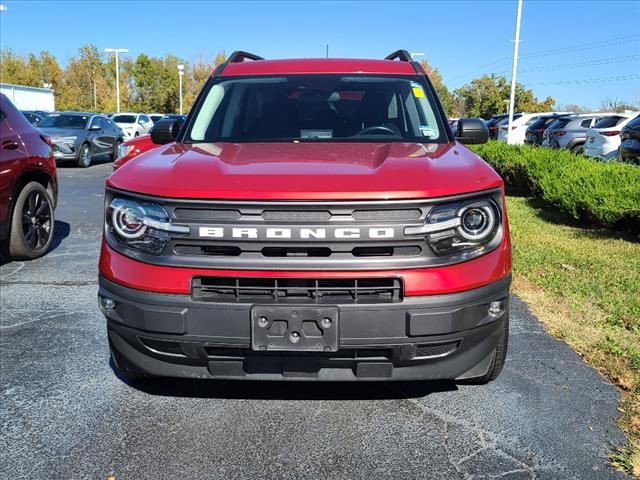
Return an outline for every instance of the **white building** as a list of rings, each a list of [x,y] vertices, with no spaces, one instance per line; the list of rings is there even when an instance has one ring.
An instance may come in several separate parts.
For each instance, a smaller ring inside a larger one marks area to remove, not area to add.
[[[19,110],[40,110],[50,112],[55,110],[55,106],[54,93],[52,89],[23,86],[0,83],[0,92],[8,97]]]

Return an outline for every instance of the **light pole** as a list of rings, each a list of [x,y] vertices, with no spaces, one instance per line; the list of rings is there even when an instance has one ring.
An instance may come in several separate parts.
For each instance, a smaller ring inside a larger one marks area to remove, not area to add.
[[[511,85],[510,99],[509,104],[507,131],[507,143],[511,145],[512,133],[512,126],[514,110],[517,68],[518,58],[520,27],[522,4],[522,0],[518,0],[515,37]]]
[[[119,113],[120,111],[120,99],[119,76],[119,54],[124,54],[128,53],[128,49],[120,48],[106,48],[103,50],[107,53],[115,53],[115,61],[116,83],[116,112]]]
[[[177,64],[179,79],[179,112],[181,116],[183,113],[183,105],[182,84],[182,78],[184,74],[184,65],[182,64]]]

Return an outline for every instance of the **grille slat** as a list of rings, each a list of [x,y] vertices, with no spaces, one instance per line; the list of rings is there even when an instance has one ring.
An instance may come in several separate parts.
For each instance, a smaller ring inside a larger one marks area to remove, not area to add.
[[[331,302],[354,303],[361,301],[374,303],[400,301],[402,296],[402,287],[400,279],[392,278],[336,279],[250,278],[233,277],[194,277],[192,285],[192,295],[196,300],[224,302],[229,301],[244,303],[253,303],[257,302],[268,303],[286,302],[307,303],[327,303]]]

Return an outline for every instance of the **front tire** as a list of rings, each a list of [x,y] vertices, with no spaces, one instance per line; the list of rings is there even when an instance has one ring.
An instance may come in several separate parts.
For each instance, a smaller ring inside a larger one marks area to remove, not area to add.
[[[114,368],[121,378],[125,380],[127,383],[134,384],[153,378],[152,376],[138,369],[132,364],[117,350],[109,335],[108,339],[111,362]]]
[[[91,147],[88,143],[84,143],[81,147],[78,155],[77,164],[78,167],[85,168],[89,167],[91,164],[91,158],[92,152]]]
[[[53,202],[49,193],[42,185],[36,182],[29,182],[21,191],[17,198],[13,209],[9,242],[9,252],[11,257],[15,259],[35,259],[45,254],[49,247],[53,238],[55,221],[53,206]]]
[[[509,314],[507,310],[504,318],[499,340],[495,352],[495,354],[490,366],[487,371],[483,376],[465,380],[463,383],[479,385],[486,384],[496,379],[500,374],[505,363],[508,348],[509,326]]]

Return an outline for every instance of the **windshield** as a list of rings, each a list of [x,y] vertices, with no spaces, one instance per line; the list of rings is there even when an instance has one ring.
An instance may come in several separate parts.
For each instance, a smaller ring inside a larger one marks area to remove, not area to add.
[[[51,114],[50,114],[39,123],[38,128],[60,128],[81,129],[85,128],[89,119],[89,116],[83,115],[52,114]]]
[[[134,115],[116,115],[112,117],[112,120],[117,123],[135,123],[136,121],[136,116]]]
[[[194,116],[194,120],[185,138],[188,142],[206,142],[227,141],[240,142],[299,141],[394,141],[447,142],[446,132],[434,107],[434,102],[418,77],[315,75],[292,75],[283,77],[237,78],[220,81],[211,85]]]

